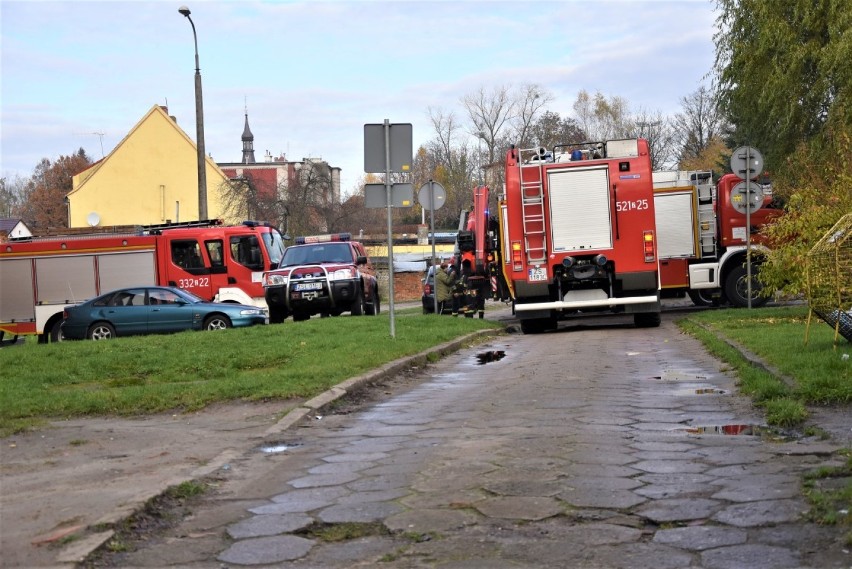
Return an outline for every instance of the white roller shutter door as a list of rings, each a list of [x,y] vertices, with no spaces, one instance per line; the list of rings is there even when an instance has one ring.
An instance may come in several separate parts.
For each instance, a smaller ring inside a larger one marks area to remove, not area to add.
[[[551,239],[554,252],[564,252],[612,248],[612,240],[608,170],[605,166],[596,168],[575,168],[548,173],[548,181],[551,227]]]

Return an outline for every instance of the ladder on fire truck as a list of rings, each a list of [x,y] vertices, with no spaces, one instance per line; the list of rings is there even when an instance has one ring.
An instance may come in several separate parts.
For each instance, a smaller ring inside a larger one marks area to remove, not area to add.
[[[528,264],[542,263],[546,261],[547,248],[545,227],[543,183],[544,179],[544,157],[540,148],[534,149],[523,149],[519,151],[519,176],[521,188],[522,215],[526,254]],[[524,157],[524,153],[529,153],[529,158]]]
[[[9,241],[18,242],[37,242],[58,239],[64,239],[79,240],[89,238],[95,235],[106,237],[128,235],[138,236],[145,235],[157,235],[166,229],[189,228],[203,228],[223,225],[223,219],[210,219],[181,222],[169,222],[160,224],[140,225],[117,225],[98,227],[52,228],[37,235],[13,238]]]

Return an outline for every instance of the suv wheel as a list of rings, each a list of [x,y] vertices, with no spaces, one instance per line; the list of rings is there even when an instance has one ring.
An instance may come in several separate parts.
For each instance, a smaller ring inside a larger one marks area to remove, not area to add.
[[[366,315],[376,315],[380,313],[380,300],[377,287],[373,287],[370,301],[366,305]]]
[[[356,285],[354,293],[354,298],[351,305],[351,316],[360,316],[364,314],[364,310],[365,306],[364,297],[361,286]]]

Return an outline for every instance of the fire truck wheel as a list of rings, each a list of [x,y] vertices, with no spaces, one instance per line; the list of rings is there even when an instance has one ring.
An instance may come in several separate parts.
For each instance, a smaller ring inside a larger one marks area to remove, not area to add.
[[[115,329],[112,325],[106,322],[99,322],[92,325],[87,332],[87,337],[92,340],[105,340],[112,339],[116,337]]]
[[[364,314],[365,303],[364,298],[361,287],[356,285],[354,299],[351,305],[351,316],[360,316]]]
[[[698,289],[696,290],[689,290],[687,293],[695,306],[718,306],[720,302],[720,293],[719,289]]]
[[[521,329],[522,333],[527,334],[536,334],[545,332],[547,330],[555,330],[557,327],[557,322],[556,318],[537,318],[535,319],[524,319],[520,321]]]
[[[661,317],[660,313],[636,313],[634,316],[634,322],[635,326],[640,328],[651,327],[659,327],[661,323]]]
[[[725,294],[730,303],[737,307],[748,307],[748,287],[747,270],[745,266],[737,266],[732,269],[726,278],[725,285]],[[764,305],[769,299],[761,294],[763,287],[756,276],[757,270],[753,267],[751,278],[751,307],[758,307]]]
[[[221,330],[226,329],[231,327],[231,322],[226,316],[220,315],[212,315],[205,320],[203,325],[203,329],[208,331],[215,330]]]

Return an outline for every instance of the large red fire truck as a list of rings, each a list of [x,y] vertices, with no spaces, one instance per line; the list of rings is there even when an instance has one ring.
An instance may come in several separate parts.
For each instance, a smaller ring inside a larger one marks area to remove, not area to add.
[[[758,230],[782,211],[772,206],[771,186],[766,179],[747,183],[733,174],[725,174],[715,185],[710,171],[663,171],[653,173],[657,234],[663,296],[687,293],[694,303],[701,306],[728,302],[737,307],[749,306],[749,289],[751,293],[751,307],[760,306],[768,300],[757,277],[766,245]],[[750,227],[746,227],[747,207],[749,216]],[[750,256],[751,271],[746,263]],[[748,255],[747,241],[752,245]],[[751,272],[751,288],[747,280]]]
[[[635,326],[654,327],[660,324],[660,287],[655,224],[655,209],[651,165],[647,141],[642,138],[558,145],[549,151],[543,148],[508,150],[505,167],[505,193],[499,201],[500,250],[498,260],[523,332],[530,333],[555,328],[559,318],[574,314],[633,314]]]
[[[261,279],[263,271],[278,267],[284,248],[280,232],[266,224],[248,221],[236,226],[223,226],[219,220],[120,228],[108,233],[75,233],[71,231],[66,235],[20,239],[0,244],[0,335],[39,334],[41,342],[61,340],[60,327],[64,308],[116,288],[149,284],[177,286],[192,292],[205,299],[220,302],[235,302],[267,308]]]

